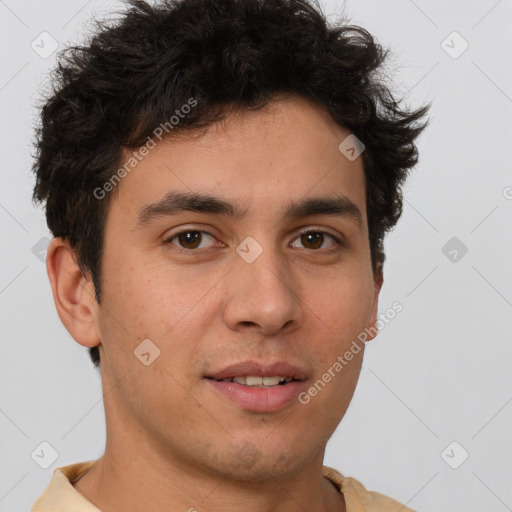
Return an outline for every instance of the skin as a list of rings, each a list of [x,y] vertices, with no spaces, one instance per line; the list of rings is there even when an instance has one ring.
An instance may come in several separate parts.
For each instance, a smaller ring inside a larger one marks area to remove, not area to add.
[[[249,412],[215,391],[203,377],[234,362],[249,359],[266,361],[287,360],[305,367],[311,384],[318,380],[365,328],[375,327],[382,275],[373,273],[370,258],[362,158],[350,162],[337,148],[349,133],[308,100],[296,97],[270,104],[260,111],[235,113],[199,136],[184,132],[162,141],[124,178],[113,193],[106,221],[101,306],[94,301],[94,290],[88,275],[81,275],[73,251],[59,238],[52,240],[47,257],[47,266],[58,314],[75,341],[86,347],[99,345],[107,431],[106,453],[74,486],[103,512],[190,510],[220,512],[239,510],[242,502],[245,512],[345,511],[344,498],[321,473],[326,444],[346,412],[359,378],[364,349],[305,406],[295,400],[284,409],[270,413]],[[238,202],[248,211],[246,219],[192,212],[159,217],[141,229],[136,229],[138,210],[172,191],[201,192]],[[361,226],[349,218],[322,214],[294,220],[282,219],[288,201],[335,193],[349,198],[362,212]],[[149,337],[162,353],[150,366],[144,366],[133,354],[135,347]],[[249,265],[234,250],[249,235],[263,247],[263,253]],[[183,239],[164,240],[184,228],[206,232],[198,249]],[[341,246],[327,235],[315,242],[299,235],[304,226],[346,238]],[[255,455],[253,463],[241,455],[249,449]]]

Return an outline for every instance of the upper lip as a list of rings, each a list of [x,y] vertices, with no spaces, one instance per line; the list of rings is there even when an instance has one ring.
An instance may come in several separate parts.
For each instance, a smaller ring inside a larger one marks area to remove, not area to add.
[[[219,371],[208,374],[206,377],[218,380],[235,377],[244,376],[253,376],[268,377],[275,376],[290,377],[296,380],[306,380],[307,376],[304,370],[286,361],[266,362],[262,362],[251,360],[247,360],[238,363],[232,364]]]

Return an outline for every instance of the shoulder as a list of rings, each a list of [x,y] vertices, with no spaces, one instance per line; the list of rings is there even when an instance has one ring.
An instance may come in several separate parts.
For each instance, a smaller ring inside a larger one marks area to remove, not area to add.
[[[36,500],[31,509],[31,512],[99,512],[97,508],[84,498],[73,486],[73,482],[86,472],[97,461],[94,460],[90,461],[77,463],[55,469],[53,475],[51,482],[42,495]]]
[[[363,484],[358,480],[354,478],[344,476],[335,469],[323,466],[323,475],[333,483],[344,496],[346,505],[346,512],[414,512],[413,510],[405,506],[399,502],[383,494],[373,491],[367,490]]]

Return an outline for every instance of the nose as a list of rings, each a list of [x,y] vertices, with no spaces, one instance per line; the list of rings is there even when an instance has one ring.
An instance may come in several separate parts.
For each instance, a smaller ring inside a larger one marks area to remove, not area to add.
[[[242,258],[237,256],[233,263],[234,267],[227,277],[225,284],[224,319],[227,326],[232,330],[258,332],[265,335],[276,335],[282,330],[290,331],[295,329],[300,325],[302,309],[297,287],[298,283],[291,270],[277,250],[265,249],[256,260],[249,264]]]

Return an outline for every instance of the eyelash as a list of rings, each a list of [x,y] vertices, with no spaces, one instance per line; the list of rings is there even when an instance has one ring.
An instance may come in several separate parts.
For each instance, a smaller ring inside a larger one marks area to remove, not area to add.
[[[335,235],[322,229],[309,227],[302,229],[294,240],[294,241],[304,234],[313,233],[326,235],[334,240],[335,244],[335,248],[330,248],[326,250],[316,249],[309,249],[310,251],[328,254],[335,252],[343,245],[341,238],[336,237]],[[207,231],[195,229],[185,229],[177,232],[163,240],[162,245],[174,245],[171,241],[183,233],[199,233],[206,234],[214,238],[216,237]],[[186,249],[176,246],[173,250],[180,253],[189,255],[193,253],[200,253],[209,249]]]

